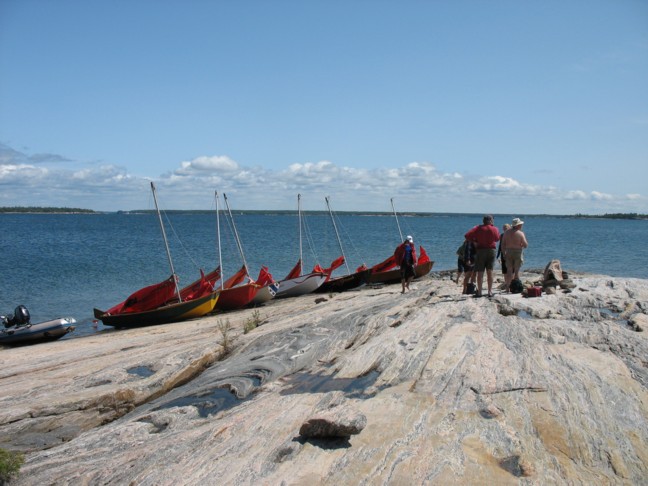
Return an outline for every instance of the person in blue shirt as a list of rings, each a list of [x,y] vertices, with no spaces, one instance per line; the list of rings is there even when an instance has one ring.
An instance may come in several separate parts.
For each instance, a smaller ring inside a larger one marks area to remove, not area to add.
[[[415,247],[412,236],[408,235],[403,243],[398,246],[394,253],[397,264],[400,266],[402,289],[401,293],[405,293],[406,289],[409,290],[410,283],[415,275],[414,267],[415,267],[417,260]]]

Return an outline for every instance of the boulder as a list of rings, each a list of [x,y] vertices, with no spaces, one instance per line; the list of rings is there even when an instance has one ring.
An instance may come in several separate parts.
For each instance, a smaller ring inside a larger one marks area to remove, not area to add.
[[[545,267],[543,274],[543,279],[545,282],[549,280],[555,280],[559,282],[563,280],[563,273],[560,261],[556,259],[549,262]]]
[[[367,425],[367,420],[366,416],[358,411],[348,407],[342,406],[334,409],[320,412],[307,419],[301,426],[299,432],[300,436],[307,438],[347,438],[353,435],[359,434]]]

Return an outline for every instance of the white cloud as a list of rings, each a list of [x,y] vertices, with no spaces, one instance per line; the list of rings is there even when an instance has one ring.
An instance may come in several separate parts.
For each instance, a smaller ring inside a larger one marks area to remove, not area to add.
[[[6,164],[0,164],[0,183],[4,184],[7,183],[19,183],[26,180],[30,181],[36,179],[41,179],[47,176],[49,172],[46,168],[40,168],[27,164],[13,164],[10,163]]]
[[[568,191],[565,195],[565,199],[570,200],[584,200],[588,198],[588,196],[586,192],[578,190],[573,190],[575,191]]]
[[[610,201],[614,199],[615,198],[611,195],[607,194],[596,191],[592,191],[591,193],[591,197],[593,200],[600,201]]]
[[[536,196],[555,197],[556,189],[550,186],[545,187],[529,184],[522,183],[510,177],[496,175],[483,177],[469,183],[466,186],[469,191],[473,191],[477,193],[489,193],[495,195]]]
[[[240,168],[238,164],[227,156],[202,156],[193,159],[192,161],[184,161],[180,163],[180,168],[175,171],[175,174],[184,176],[196,173],[211,172],[218,172],[222,171],[227,172],[233,172]]]
[[[240,209],[291,209],[297,192],[304,194],[312,209],[323,209],[323,196],[331,195],[337,210],[389,210],[389,197],[397,197],[401,211],[478,212],[508,212],[514,206],[520,213],[543,213],[566,214],[608,211],[644,212],[645,196],[640,194],[614,195],[598,191],[568,190],[526,183],[505,175],[466,176],[456,172],[443,172],[429,162],[413,162],[401,167],[373,169],[339,166],[328,160],[293,164],[282,170],[244,167],[228,156],[203,156],[180,162],[176,170],[157,176],[141,177],[130,174],[127,169],[114,165],[89,165],[81,169],[66,167],[62,157],[52,156],[53,163],[37,165],[26,163],[28,156],[0,144],[0,205],[43,205],[82,207],[100,210],[139,209],[147,207],[149,181],[154,179],[167,209],[204,209],[213,207],[214,190],[232,195],[233,206]]]
[[[71,176],[77,183],[82,182],[94,185],[119,184],[126,181],[135,180],[135,178],[127,173],[125,169],[112,165],[102,165],[102,166],[83,169],[72,172]]]

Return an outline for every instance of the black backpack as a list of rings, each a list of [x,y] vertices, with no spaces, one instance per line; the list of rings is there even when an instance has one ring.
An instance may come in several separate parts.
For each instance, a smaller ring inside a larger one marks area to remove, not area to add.
[[[509,291],[512,293],[522,293],[524,289],[524,286],[522,282],[519,278],[517,278],[512,280],[509,286]]]
[[[469,282],[467,285],[465,294],[472,295],[476,293],[476,287],[475,283]]]

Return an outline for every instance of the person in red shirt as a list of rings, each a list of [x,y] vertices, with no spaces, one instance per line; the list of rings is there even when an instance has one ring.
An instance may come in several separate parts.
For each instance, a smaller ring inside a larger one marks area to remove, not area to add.
[[[499,230],[494,225],[494,219],[492,215],[485,215],[483,218],[483,224],[474,227],[465,234],[466,239],[473,242],[476,247],[475,270],[477,273],[477,292],[474,297],[482,297],[483,278],[484,270],[486,270],[487,275],[488,297],[492,297],[493,273],[493,269],[496,256],[496,248],[500,238]]]
[[[412,236],[408,235],[403,243],[398,246],[394,252],[395,260],[400,267],[402,288],[402,293],[405,293],[405,289],[409,290],[409,286],[415,274],[414,267],[417,263],[417,259],[415,247]]]

